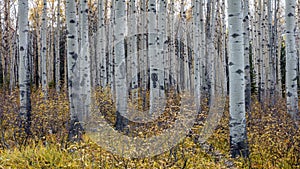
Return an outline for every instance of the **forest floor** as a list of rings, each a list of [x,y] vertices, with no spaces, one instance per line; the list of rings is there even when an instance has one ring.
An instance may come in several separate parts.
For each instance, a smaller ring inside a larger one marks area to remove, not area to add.
[[[228,125],[229,119],[228,104],[226,107],[221,121],[210,138],[203,142],[198,142],[199,131],[203,126],[203,121],[207,118],[208,106],[202,106],[202,112],[197,122],[193,127],[189,135],[180,143],[169,151],[157,156],[140,159],[126,159],[105,150],[91,140],[88,136],[84,135],[80,143],[71,143],[67,141],[69,114],[68,102],[66,92],[58,95],[51,91],[47,100],[43,99],[43,95],[39,90],[32,92],[32,122],[31,135],[27,137],[21,135],[17,126],[17,116],[19,108],[18,91],[10,93],[1,91],[0,96],[0,168],[16,168],[20,169],[41,168],[114,168],[140,169],[165,168],[181,169],[185,168],[189,169],[224,168],[268,168],[272,169],[281,168],[285,168],[289,169],[300,168],[300,131],[294,127],[294,123],[289,117],[286,112],[284,99],[277,98],[275,106],[262,108],[262,105],[253,98],[251,116],[247,116],[247,130],[250,153],[250,158],[246,160],[241,158],[235,159],[231,159],[229,153],[229,129]],[[106,112],[106,117],[112,124],[115,120],[113,107],[113,103],[105,93],[97,90],[94,94],[95,107],[103,109],[101,112]],[[147,135],[151,135],[159,133],[163,128],[155,127],[155,125],[151,125],[135,131],[139,137],[141,132]],[[178,102],[174,98],[171,102]]]

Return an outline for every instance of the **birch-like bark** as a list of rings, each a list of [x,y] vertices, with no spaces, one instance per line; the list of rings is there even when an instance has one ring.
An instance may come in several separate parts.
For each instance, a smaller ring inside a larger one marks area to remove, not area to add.
[[[140,50],[139,59],[139,69],[141,80],[140,78],[141,84],[141,86],[140,87],[142,91],[141,94],[142,100],[143,102],[142,103],[143,107],[148,107],[148,103],[146,97],[147,99],[148,81],[149,75],[148,71],[149,67],[148,62],[149,58],[146,56],[148,56],[147,49],[147,35],[146,33],[148,29],[147,24],[147,18],[146,14],[147,10],[147,5],[146,0],[140,0],[140,12],[141,16],[139,17],[140,21],[140,30],[138,30],[142,33],[141,38],[141,39],[139,42]]]
[[[171,77],[170,81],[170,85],[176,92],[178,85],[178,81],[177,74],[176,69],[177,71],[177,66],[176,49],[176,43],[175,34],[176,30],[175,25],[175,4],[174,0],[172,0],[170,1],[169,10],[169,17],[168,17],[170,25],[170,35],[169,33],[170,39],[169,47],[170,59],[170,77]]]
[[[102,87],[106,87],[107,83],[107,71],[106,48],[105,50],[106,42],[104,25],[105,27],[105,21],[104,17],[105,11],[104,7],[106,3],[105,2],[107,1],[99,0],[98,1],[98,29],[97,36],[98,34],[97,43],[97,57],[96,57],[98,60],[98,69],[100,69],[100,72],[98,72],[98,78],[100,83]]]
[[[206,40],[206,35],[204,14],[204,10],[205,4],[204,0],[201,0],[199,12],[200,12],[200,39],[200,58],[199,62],[200,66],[200,90],[201,94],[206,90],[205,87],[206,89],[205,71],[205,54],[206,46],[205,48]],[[202,98],[202,95],[201,96]]]
[[[80,88],[81,92],[82,110],[80,113],[82,117],[79,119],[87,119],[89,115],[90,110],[91,98],[91,80],[90,63],[89,42],[89,29],[88,24],[89,26],[88,19],[88,2],[85,0],[81,0],[80,3],[80,9],[81,19],[83,20],[80,21],[81,27],[81,45],[79,61],[80,65]]]
[[[46,40],[47,36],[47,1],[45,0],[43,0],[43,8],[42,19],[41,36],[42,45],[41,50],[41,57],[42,75],[42,90],[44,94],[44,97],[47,98],[47,58],[46,60],[47,54],[47,44]]]
[[[276,5],[276,2],[273,2],[273,0],[269,0],[268,3],[268,34],[269,38],[268,49],[269,57],[268,55],[269,60],[268,64],[267,62],[269,68],[268,71],[268,86],[269,90],[268,90],[270,102],[270,106],[274,106],[276,98],[275,97],[275,91],[276,73],[275,69],[276,65],[275,54],[276,50],[274,48],[276,47],[275,42],[275,37],[274,39],[275,33],[273,25],[273,17],[274,19],[273,10],[273,6],[271,6],[275,3]],[[275,23],[275,18],[274,21]]]
[[[276,82],[275,89],[275,97],[278,98],[282,98],[282,92],[281,73],[281,68],[280,64],[281,52],[281,32],[280,26],[277,24],[280,24],[279,19],[280,14],[279,11],[279,1],[275,0],[274,9],[275,7],[274,20],[274,41],[275,47],[272,49],[274,50],[273,54],[275,58],[274,64],[275,68],[275,84]]]
[[[31,116],[31,109],[30,88],[30,79],[29,64],[28,43],[28,9],[28,0],[19,0],[18,3],[18,11],[19,15],[18,17],[19,39],[19,77],[20,99],[20,103],[19,122],[19,126],[21,130],[24,130],[27,135],[30,134]]]
[[[114,54],[115,48],[111,49],[111,45],[113,45],[114,39],[114,32],[116,28],[115,29],[113,25],[115,18],[115,1],[111,1],[110,4],[108,3],[107,5],[110,5],[110,24],[107,31],[108,32],[107,43],[108,59],[108,82],[110,85],[110,89],[112,94],[114,94],[115,89],[115,85],[114,66]]]
[[[200,54],[200,40],[201,42],[200,35],[200,4],[199,0],[194,0],[196,1],[192,1],[192,5],[193,25],[193,43],[194,67],[194,93],[195,101],[197,108],[198,113],[200,110],[200,101],[201,97],[200,88],[200,74],[201,76],[200,69],[200,57],[204,57],[203,56],[199,56]]]
[[[259,5],[258,6],[257,0],[254,5],[254,8],[257,9],[254,13],[254,19],[252,20],[253,24],[253,44],[253,59],[252,57],[254,67],[253,74],[255,74],[255,87],[257,90],[256,92],[257,94],[259,100],[260,85],[260,81],[259,64],[260,53],[259,52],[260,47],[259,46],[260,42],[259,44],[260,37],[259,39],[260,33],[259,20],[260,14],[260,10],[258,9]]]
[[[76,1],[74,0],[67,0],[66,3],[66,12],[67,34],[67,46],[68,80],[68,84],[70,111],[70,123],[69,134],[68,139],[71,141],[79,141],[82,128],[81,127],[79,123],[79,107],[81,103],[80,100],[80,88],[79,84],[80,82],[79,69],[78,46],[78,31],[76,9]]]
[[[128,123],[128,120],[124,117],[121,115],[127,112],[127,80],[126,73],[125,52],[125,42],[124,38],[125,33],[125,29],[120,27],[116,27],[114,31],[114,36],[121,41],[116,44],[114,44],[115,52],[115,76],[116,98],[116,102],[117,116],[116,123],[115,125],[117,130],[124,131]],[[124,21],[124,23],[126,23],[125,10],[125,1],[121,0],[116,0],[115,5],[116,3],[115,14],[116,20],[120,19]]]
[[[250,66],[249,49],[249,45],[250,41],[249,38],[250,34],[249,29],[250,29],[249,24],[249,0],[243,0],[244,14],[243,18],[244,16],[243,22],[244,32],[243,36],[244,38],[244,53],[245,79],[245,103],[246,111],[249,112],[250,112],[251,104],[251,87],[250,70]]]
[[[285,11],[286,27],[286,81],[286,88],[287,106],[287,110],[291,117],[296,120],[298,117],[298,103],[297,84],[297,73],[298,75],[297,66],[298,61],[297,57],[295,41],[296,34],[295,29],[296,31],[295,18],[295,13],[296,1],[294,0],[287,0],[285,1],[286,5]]]
[[[128,46],[129,50],[129,55],[131,59],[129,61],[129,67],[131,71],[131,76],[130,80],[131,86],[131,97],[133,100],[137,99],[138,95],[137,89],[138,87],[138,60],[137,37],[137,19],[138,19],[136,15],[137,13],[137,9],[135,4],[136,0],[130,0],[129,11],[129,17],[130,15],[128,22],[129,28],[128,26],[129,36],[129,42]]]
[[[160,95],[160,86],[159,82],[160,78],[159,73],[159,68],[157,68],[158,63],[161,62],[156,52],[157,51],[156,38],[157,40],[156,31],[157,26],[156,17],[157,13],[155,12],[157,11],[156,6],[156,0],[149,0],[148,3],[148,13],[147,17],[148,29],[148,53],[150,68],[150,108],[149,113],[151,114],[156,113],[157,109],[156,110],[157,105],[156,105]]]
[[[245,107],[245,96],[243,91],[245,91],[244,68],[244,60],[243,33],[243,28],[242,24],[243,16],[241,1],[237,0],[228,0],[228,15],[229,37],[229,89],[230,119],[229,123],[230,133],[230,146],[231,156],[234,158],[239,156],[248,157],[249,153],[247,142],[246,128]]]
[[[190,82],[191,84],[190,77],[189,61],[188,41],[189,41],[188,32],[188,25],[186,17],[186,11],[185,11],[183,12],[182,13],[182,21],[181,23],[184,28],[183,30],[186,30],[182,33],[183,37],[182,39],[183,45],[183,52],[182,50],[183,56],[183,76],[184,82],[183,80],[184,87],[182,88],[186,91],[190,91]],[[182,0],[182,4],[184,4],[184,0]]]
[[[227,64],[227,48],[228,40],[226,30],[226,24],[225,17],[226,19],[226,14],[225,9],[226,11],[225,2],[227,0],[222,0],[221,10],[222,16],[222,48],[222,54],[223,72],[225,76],[223,77],[224,81],[223,79],[224,85],[223,83],[224,94],[228,94],[228,81]]]

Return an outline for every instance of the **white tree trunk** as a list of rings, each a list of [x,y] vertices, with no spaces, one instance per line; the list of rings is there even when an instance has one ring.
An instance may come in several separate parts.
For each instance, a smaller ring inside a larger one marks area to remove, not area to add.
[[[229,92],[230,116],[229,126],[230,130],[230,144],[231,156],[234,158],[240,156],[247,157],[249,153],[248,151],[246,131],[245,104],[245,96],[243,91],[245,91],[244,68],[244,58],[243,35],[242,37],[243,31],[242,22],[243,18],[243,14],[240,0],[228,0],[228,15],[229,37]]]
[[[70,111],[70,116],[71,116],[70,120],[69,136],[69,140],[74,141],[76,141],[81,138],[79,137],[80,127],[78,115],[79,115],[79,107],[81,103],[80,100],[80,88],[79,84],[80,80],[79,71],[79,65],[78,60],[79,62],[78,53],[78,37],[76,13],[76,4],[75,0],[67,0],[66,3],[66,10],[67,36],[67,57],[68,67],[68,89],[69,93]]]
[[[98,72],[98,78],[102,87],[106,87],[107,83],[107,67],[106,52],[105,48],[106,44],[105,31],[104,27],[105,25],[104,17],[105,9],[104,11],[105,2],[102,0],[98,0],[98,29],[97,36],[98,34],[97,43],[97,57],[96,57],[98,60],[98,69],[100,69],[100,72]]]
[[[30,87],[30,83],[29,60],[29,55],[27,51],[28,47],[27,45],[28,39],[28,0],[19,0],[18,3],[18,10],[19,16],[18,20],[19,36],[19,54],[20,58],[19,63],[19,77],[20,99],[20,109],[19,116],[20,120],[19,127],[22,129],[24,129],[26,134],[30,134],[31,111]]]
[[[296,34],[295,29],[296,31],[295,22],[296,22],[295,17],[295,8],[296,4],[295,0],[286,0],[285,19],[286,17],[286,86],[287,106],[287,110],[293,119],[297,119],[298,117],[298,104],[297,83],[297,63],[298,63],[296,50],[295,39]]]
[[[129,61],[129,66],[128,66],[131,71],[131,77],[132,78],[128,79],[131,84],[131,97],[132,99],[136,99],[138,96],[137,87],[138,89],[138,63],[137,36],[137,20],[138,18],[136,16],[137,10],[135,4],[136,1],[134,0],[130,0],[130,4],[129,9],[130,10],[129,15],[130,17],[128,21],[129,23],[128,22],[129,28],[128,26],[129,41],[128,45],[129,51],[129,57],[131,58]]]
[[[125,41],[124,37],[125,33],[125,28],[117,27],[114,31],[114,36],[121,41],[115,44],[114,43],[115,51],[115,76],[116,98],[116,106],[117,112],[116,129],[122,131],[124,130],[127,125],[128,121],[128,120],[121,115],[124,114],[127,112],[127,81],[126,72],[125,51]],[[118,0],[117,2],[116,0],[115,16],[116,20],[120,19],[124,19],[122,23],[126,23],[125,10],[125,1]]]
[[[148,14],[147,18],[148,30],[148,53],[150,68],[150,108],[149,113],[152,114],[156,113],[158,100],[160,96],[160,81],[159,70],[158,66],[161,61],[159,57],[156,52],[157,51],[156,38],[157,40],[156,31],[157,26],[156,17],[156,10],[157,12],[156,5],[156,0],[149,0],[148,3]]]
[[[193,11],[192,10],[193,18],[193,46],[194,64],[194,92],[195,102],[197,107],[197,111],[200,111],[200,100],[201,96],[200,89],[200,74],[201,76],[200,69],[200,57],[204,57],[202,56],[200,56],[200,45],[201,41],[200,36],[200,4],[199,0],[195,0],[197,1],[192,1]]]
[[[249,32],[250,27],[249,24],[249,16],[250,18],[249,9],[249,0],[244,0],[244,17],[243,21],[244,31],[243,37],[244,35],[244,57],[245,75],[245,101],[246,111],[249,112],[250,112],[251,104],[251,86],[250,71],[250,67],[249,48],[249,44],[250,42],[249,35],[250,37]]]
[[[87,0],[81,0],[80,3],[80,9],[81,19],[80,23],[81,27],[81,45],[79,61],[80,65],[80,81],[81,99],[83,108],[81,114],[82,112],[82,117],[79,119],[84,118],[82,119],[88,118],[90,110],[91,96],[91,80],[90,63],[89,42],[88,13],[88,4]]]
[[[45,0],[43,0],[43,7],[42,20],[41,37],[42,44],[41,51],[41,55],[42,73],[42,88],[45,98],[47,98],[47,58],[46,60],[47,54],[47,44],[46,40],[47,36],[47,1]]]

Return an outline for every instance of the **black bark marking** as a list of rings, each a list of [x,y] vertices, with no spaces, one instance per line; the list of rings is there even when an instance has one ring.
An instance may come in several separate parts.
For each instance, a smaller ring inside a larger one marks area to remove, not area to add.
[[[244,72],[240,69],[239,69],[235,72],[239,74],[240,74]]]
[[[68,35],[68,38],[73,39],[76,37],[74,35],[70,35],[69,37]]]
[[[164,90],[164,86],[160,86],[160,90]]]
[[[158,75],[156,73],[152,73],[151,75],[151,79],[153,82],[153,88],[156,88],[157,87],[156,83],[158,80]]]

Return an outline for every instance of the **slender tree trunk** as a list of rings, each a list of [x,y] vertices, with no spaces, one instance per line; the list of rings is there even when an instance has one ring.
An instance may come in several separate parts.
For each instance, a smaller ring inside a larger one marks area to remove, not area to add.
[[[137,99],[138,95],[137,91],[138,85],[138,63],[137,36],[137,20],[136,15],[137,13],[135,3],[137,1],[133,0],[130,0],[129,11],[129,17],[130,15],[128,22],[129,22],[128,26],[129,36],[129,41],[128,46],[129,50],[129,55],[131,59],[129,61],[129,67],[131,71],[131,77],[132,78],[128,79],[131,84],[131,97],[133,100]]]
[[[98,69],[100,69],[99,75],[98,76],[100,83],[102,87],[106,87],[107,83],[107,63],[105,45],[106,47],[105,30],[104,28],[105,24],[105,10],[104,8],[106,4],[106,1],[100,0],[98,0],[98,30],[97,35],[99,36],[97,42],[97,58],[99,59],[98,62]]]
[[[250,67],[249,48],[249,42],[250,44],[249,35],[249,28],[250,30],[249,23],[249,0],[244,0],[244,17],[243,21],[244,31],[243,37],[244,35],[244,56],[245,74],[245,101],[246,111],[249,112],[250,112],[251,104],[251,86],[250,71]]]
[[[172,86],[175,91],[176,91],[179,84],[178,81],[179,80],[177,77],[177,62],[178,58],[176,58],[176,40],[175,35],[176,37],[175,18],[175,4],[174,0],[171,0],[169,10],[170,10],[170,14],[169,18],[170,22],[170,47],[169,45],[170,51],[170,74],[171,78],[170,81],[170,86]]]
[[[205,48],[206,40],[205,24],[204,11],[205,4],[204,0],[200,0],[200,5],[199,9],[200,15],[200,39],[200,58],[199,62],[200,66],[200,88],[201,98],[202,96],[206,89],[205,88],[207,87],[205,77],[205,57],[206,46]]]
[[[41,55],[42,73],[42,90],[44,94],[45,98],[47,98],[47,58],[46,60],[47,54],[47,44],[46,40],[47,36],[47,1],[45,0],[43,0],[43,9],[42,20],[41,37],[42,44],[41,51]]]
[[[157,25],[156,18],[156,1],[154,0],[149,0],[148,3],[148,17],[147,15],[148,30],[149,34],[148,35],[148,53],[150,68],[150,114],[152,114],[156,112],[157,111],[156,107],[157,107],[155,103],[157,103],[156,101],[158,100],[160,95],[159,82],[159,71],[157,67],[158,63],[160,62],[156,52],[157,48],[156,47],[156,40],[157,38],[154,33],[156,32]]]
[[[204,57],[202,56],[200,56],[200,16],[200,4],[199,0],[195,0],[197,1],[192,1],[192,6],[193,6],[192,10],[193,16],[193,39],[193,46],[194,64],[194,93],[195,101],[197,108],[198,113],[200,110],[200,98],[201,100],[200,85],[200,57]]]
[[[79,105],[83,103],[80,102],[80,89],[79,84],[80,80],[79,71],[79,65],[78,60],[79,62],[78,53],[78,33],[77,28],[78,30],[76,15],[76,1],[74,0],[67,0],[66,3],[66,11],[67,33],[67,49],[68,71],[68,89],[69,93],[70,111],[70,117],[71,115],[70,122],[69,135],[68,139],[71,141],[79,141],[81,138],[81,133],[82,129],[80,123],[79,125],[79,120],[78,116],[79,112]]]
[[[30,88],[30,78],[29,65],[28,42],[28,0],[19,0],[18,3],[18,10],[19,16],[18,20],[19,34],[19,53],[20,57],[19,68],[19,76],[20,98],[20,102],[19,123],[19,127],[28,135],[30,134],[31,116],[31,109]]]
[[[89,109],[91,102],[91,79],[90,64],[90,60],[89,39],[89,34],[88,9],[88,2],[85,0],[81,0],[80,3],[80,9],[81,19],[80,23],[81,29],[81,39],[80,44],[81,42],[80,55],[79,59],[80,67],[80,88],[81,94],[82,112],[80,112],[80,116],[78,117],[83,120],[88,118],[90,110]]]
[[[273,25],[273,7],[272,5],[274,4],[273,0],[269,0],[268,3],[268,34],[269,38],[268,49],[269,57],[268,55],[269,60],[268,64],[267,62],[269,68],[268,75],[268,88],[269,86],[268,94],[269,92],[270,105],[268,106],[274,106],[275,104],[275,100],[276,100],[275,96],[276,74],[275,68],[276,66],[276,62],[275,57],[276,53],[274,52],[274,48],[276,47],[275,43],[275,39],[274,37],[275,33]],[[276,2],[275,3],[276,5]],[[274,20],[275,22],[275,19]]]
[[[298,104],[297,83],[297,73],[298,75],[297,66],[298,61],[297,58],[296,47],[295,43],[296,31],[295,33],[296,28],[295,21],[296,23],[295,17],[295,13],[296,1],[294,0],[286,0],[285,19],[286,17],[286,81],[286,86],[287,106],[287,110],[291,117],[296,120],[298,117]]]
[[[228,15],[229,37],[229,93],[230,115],[229,127],[230,129],[230,146],[231,156],[234,158],[240,156],[245,157],[249,157],[249,152],[247,142],[245,110],[245,97],[244,92],[240,91],[245,91],[244,68],[244,58],[243,35],[242,37],[243,31],[242,23],[243,17],[243,13],[241,3],[241,1],[237,0],[228,0]]]
[[[117,111],[116,128],[117,130],[124,131],[128,123],[128,120],[124,117],[121,115],[127,112],[127,84],[126,73],[125,52],[125,41],[124,37],[125,33],[125,29],[116,27],[114,31],[114,36],[118,39],[120,39],[120,42],[115,45],[115,66],[116,98]],[[116,5],[115,12],[116,20],[121,19],[126,19],[125,16],[125,1],[122,1],[118,0],[117,2],[116,0]]]

